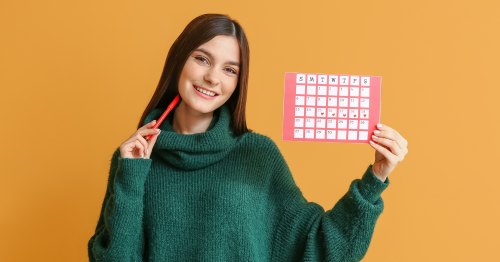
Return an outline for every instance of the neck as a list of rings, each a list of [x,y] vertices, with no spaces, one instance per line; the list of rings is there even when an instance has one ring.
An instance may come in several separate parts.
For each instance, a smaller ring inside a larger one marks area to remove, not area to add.
[[[176,132],[182,134],[191,134],[202,133],[206,131],[210,125],[213,117],[213,112],[205,113],[196,112],[196,111],[192,109],[183,102],[181,102],[178,107],[174,112],[173,127]]]

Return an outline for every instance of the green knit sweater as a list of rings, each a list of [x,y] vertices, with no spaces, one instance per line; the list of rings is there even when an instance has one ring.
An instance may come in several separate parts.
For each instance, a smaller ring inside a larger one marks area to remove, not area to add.
[[[369,165],[361,179],[354,180],[346,193],[331,210],[325,211],[320,205],[306,200],[297,186],[283,157],[274,142],[265,136],[252,132],[236,137],[230,129],[230,114],[225,106],[214,113],[211,127],[204,133],[189,135],[178,134],[173,130],[170,117],[160,125],[161,132],[152,152],[151,159],[135,159],[121,158],[118,148],[112,156],[107,188],[95,233],[88,242],[88,254],[91,261],[349,261],[362,260],[370,243],[376,221],[383,209],[383,202],[380,195],[390,181],[382,182],[374,176]],[[144,124],[161,116],[162,110],[154,109],[145,120]]]

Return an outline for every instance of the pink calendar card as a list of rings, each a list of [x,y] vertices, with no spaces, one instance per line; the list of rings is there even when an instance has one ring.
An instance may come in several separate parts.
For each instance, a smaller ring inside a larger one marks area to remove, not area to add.
[[[283,140],[300,141],[334,142],[357,143],[368,143],[372,134],[380,120],[381,76],[365,76],[338,74],[292,73],[286,72],[285,78],[283,125]]]

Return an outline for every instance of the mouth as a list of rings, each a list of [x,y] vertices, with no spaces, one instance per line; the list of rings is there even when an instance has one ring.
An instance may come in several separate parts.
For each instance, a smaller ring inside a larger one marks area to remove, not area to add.
[[[208,90],[195,85],[194,86],[195,90],[204,95],[210,97],[214,97],[218,95],[218,94],[212,91],[210,91]]]

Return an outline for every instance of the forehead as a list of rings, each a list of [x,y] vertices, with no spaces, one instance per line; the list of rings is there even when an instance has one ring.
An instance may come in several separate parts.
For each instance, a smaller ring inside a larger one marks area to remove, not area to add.
[[[218,60],[222,62],[226,62],[230,61],[234,62],[239,63],[240,59],[240,50],[237,39],[233,36],[226,36],[220,35],[213,38],[209,41],[199,46],[196,50],[201,51],[205,51],[209,53],[208,55],[211,55],[213,59]]]

